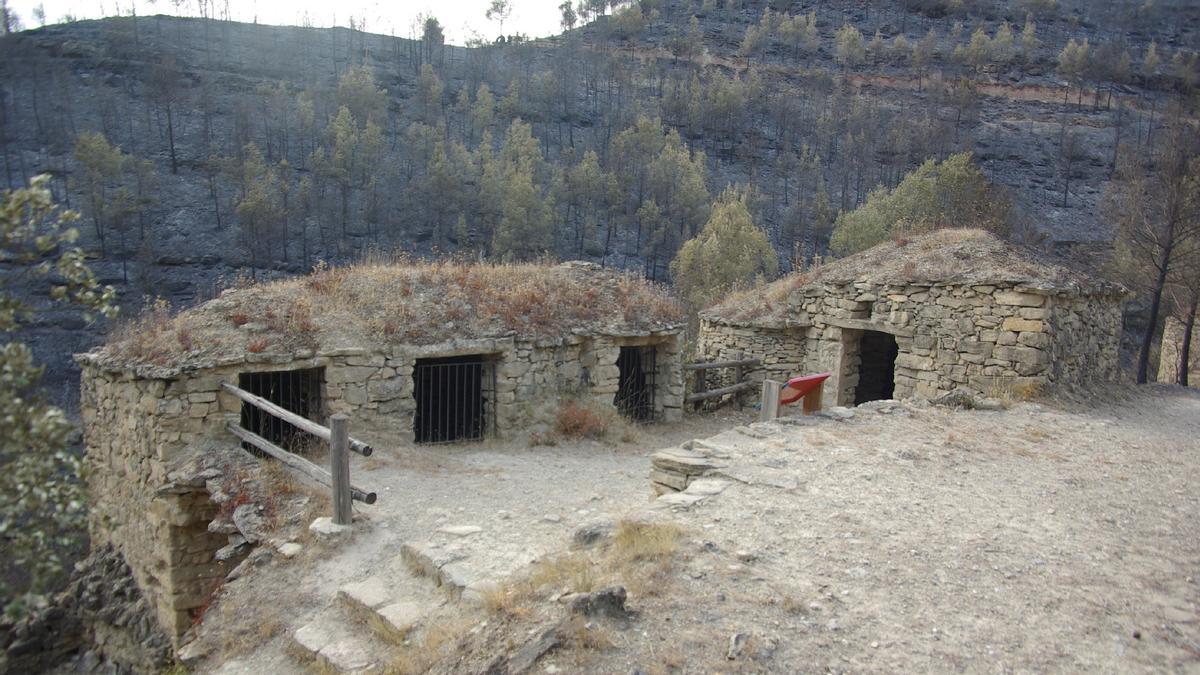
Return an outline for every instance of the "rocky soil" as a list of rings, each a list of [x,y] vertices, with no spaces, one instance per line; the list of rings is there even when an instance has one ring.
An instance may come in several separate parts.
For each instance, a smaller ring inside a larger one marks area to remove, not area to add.
[[[359,634],[357,665],[383,667],[437,631],[447,631],[454,645],[430,666],[434,672],[473,672],[526,665],[531,672],[890,672],[989,671],[1184,672],[1200,668],[1200,502],[1191,486],[1199,480],[1200,393],[1164,388],[1119,388],[981,412],[885,401],[767,424],[753,423],[753,412],[687,418],[681,426],[648,431],[635,445],[611,448],[590,444],[531,449],[508,446],[443,448],[376,454],[353,468],[381,497],[342,545],[301,539],[302,552],[269,560],[223,590],[207,615],[191,657],[200,672],[284,672],[311,660],[296,648],[298,630],[331,621],[338,640]],[[630,585],[624,619],[592,617],[578,630],[604,639],[546,641],[546,627],[569,613],[559,593],[538,596],[531,606],[488,611],[470,591],[523,578],[531,561],[545,561],[570,548],[572,531],[624,518],[677,524],[682,532],[675,553],[656,570],[653,584]],[[691,450],[706,455],[715,468],[694,488],[649,502],[649,453],[697,437]],[[425,607],[404,638],[388,641],[354,623],[354,598],[379,603],[360,582],[379,581],[388,599]],[[400,560],[403,545],[455,551],[463,577],[458,601]]]

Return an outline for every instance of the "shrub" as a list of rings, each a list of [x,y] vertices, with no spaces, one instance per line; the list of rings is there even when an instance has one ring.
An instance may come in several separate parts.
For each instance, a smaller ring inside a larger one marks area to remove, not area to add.
[[[556,421],[556,431],[564,437],[570,439],[589,438],[597,440],[603,439],[617,421],[615,411],[601,409],[597,406],[573,399],[568,399],[560,405]]]

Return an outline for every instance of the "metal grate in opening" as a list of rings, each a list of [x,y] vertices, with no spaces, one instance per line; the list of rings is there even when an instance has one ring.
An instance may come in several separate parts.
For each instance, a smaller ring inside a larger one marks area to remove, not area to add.
[[[416,443],[433,444],[480,440],[495,426],[495,362],[482,355],[465,356],[417,360],[413,371],[416,408],[413,425]]]
[[[265,372],[240,373],[238,387],[261,397],[288,410],[311,420],[318,420],[322,413],[322,386],[324,379],[324,368],[319,368]],[[240,426],[285,449],[295,452],[303,452],[313,443],[312,437],[280,419],[248,403],[242,402]],[[243,444],[248,449],[252,448],[247,444]]]
[[[618,391],[614,399],[614,404],[623,415],[636,421],[649,421],[655,418],[655,397],[657,365],[656,361],[657,351],[653,345],[640,347],[621,347],[617,362],[619,372]]]

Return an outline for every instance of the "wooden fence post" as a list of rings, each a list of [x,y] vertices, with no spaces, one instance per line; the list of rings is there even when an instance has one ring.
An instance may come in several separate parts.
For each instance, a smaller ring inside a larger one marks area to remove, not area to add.
[[[349,440],[348,417],[343,414],[336,414],[331,417],[330,458],[330,471],[332,479],[332,489],[333,507],[332,522],[337,525],[350,525],[352,520],[351,505],[351,492],[349,474]]]
[[[770,421],[778,418],[781,383],[768,379],[763,381],[761,403],[760,421]]]
[[[741,383],[743,376],[743,367],[740,363],[743,359],[744,355],[743,351],[739,350],[734,352],[734,360],[740,362],[737,366],[734,367],[734,373],[733,384],[737,384]],[[740,392],[734,394],[733,398],[739,412],[742,408],[741,397]]]

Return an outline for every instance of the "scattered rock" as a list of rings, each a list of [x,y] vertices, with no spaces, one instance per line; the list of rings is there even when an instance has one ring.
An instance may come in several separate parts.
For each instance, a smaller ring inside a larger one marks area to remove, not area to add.
[[[183,665],[191,668],[201,661],[208,657],[211,651],[209,645],[200,640],[193,640],[178,650],[176,657]]]
[[[819,416],[842,421],[852,419],[855,415],[854,411],[842,406],[835,406],[830,408],[819,411],[815,414]]]
[[[528,671],[542,656],[559,646],[560,640],[558,634],[560,625],[557,624],[543,628],[534,639],[528,642],[516,651],[508,660],[508,672],[514,675]]]
[[[273,549],[266,547],[257,547],[238,565],[226,575],[226,581],[233,581],[245,575],[251,568],[262,565],[270,561],[273,556]]]
[[[976,398],[971,392],[960,388],[933,399],[930,402],[935,405],[960,408],[973,409],[978,406]]]
[[[562,520],[560,516],[552,514],[547,514],[542,517],[542,521],[549,523],[560,523]]]
[[[726,656],[727,660],[736,660],[742,657],[749,642],[750,637],[749,633],[737,632],[731,636]]]
[[[288,542],[278,546],[278,551],[286,558],[292,558],[299,554],[303,549],[302,545],[294,542]]]
[[[457,526],[443,526],[437,529],[437,532],[460,537],[465,537],[474,534],[482,532],[483,528],[478,526],[468,525],[459,525]]]
[[[603,616],[620,619],[628,617],[629,613],[625,606],[627,595],[625,588],[620,586],[613,586],[595,592],[578,594],[571,600],[570,609],[572,613],[588,616]]]
[[[327,541],[339,539],[348,535],[352,532],[352,528],[347,525],[338,525],[333,523],[331,517],[319,517],[313,521],[309,528],[319,539]]]
[[[237,537],[242,540],[229,544],[217,550],[214,554],[214,558],[218,561],[226,562],[241,555],[249,548],[249,544],[245,540]],[[239,535],[231,535],[232,538]]]
[[[615,528],[615,523],[610,519],[603,519],[590,522],[583,525],[576,529],[572,535],[572,539],[575,545],[582,547],[588,547],[611,537]]]
[[[261,505],[247,503],[238,505],[233,513],[232,519],[241,535],[250,543],[257,543],[265,539],[271,526],[263,514]]]
[[[996,398],[978,398],[975,403],[975,409],[983,411],[999,411],[1004,409],[1004,403]]]

